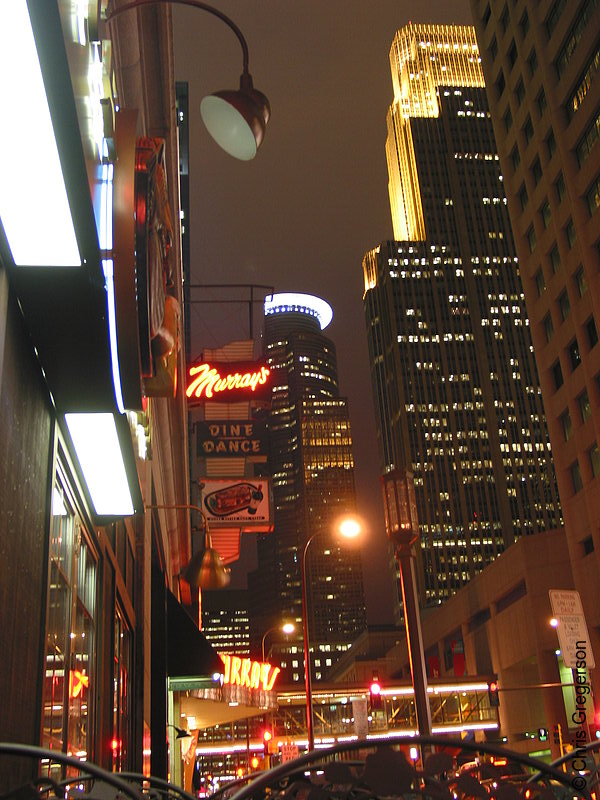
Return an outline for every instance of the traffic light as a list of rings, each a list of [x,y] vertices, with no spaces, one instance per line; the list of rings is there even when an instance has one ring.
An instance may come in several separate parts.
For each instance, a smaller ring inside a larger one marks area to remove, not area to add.
[[[263,739],[264,755],[268,757],[269,751],[269,744],[272,739],[272,734],[270,730],[267,729],[263,731]]]
[[[498,683],[495,681],[489,681],[488,684],[488,695],[490,707],[495,708],[499,707]]]
[[[548,740],[548,729],[541,727],[542,728],[538,728],[538,737],[541,742],[544,742]]]
[[[260,762],[259,758],[257,756],[253,756],[251,760],[251,766],[254,770],[258,769]]]
[[[370,703],[371,709],[381,709],[382,707],[381,685],[380,685],[377,673],[373,673],[372,681],[369,688],[370,696]]]
[[[554,744],[558,745],[562,747],[562,732],[560,724],[553,724],[553,738]]]

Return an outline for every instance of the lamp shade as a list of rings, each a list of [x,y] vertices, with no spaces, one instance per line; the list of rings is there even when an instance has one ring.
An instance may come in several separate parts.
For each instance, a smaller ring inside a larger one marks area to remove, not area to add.
[[[212,547],[210,536],[207,532],[205,539],[206,547],[194,555],[183,572],[183,577],[191,586],[206,589],[218,589],[223,588],[230,583],[230,570],[224,566],[218,551]]]
[[[243,160],[252,160],[262,142],[270,115],[270,105],[265,95],[253,88],[251,76],[245,72],[240,78],[240,89],[219,91],[207,96],[201,101],[200,110],[203,121],[209,133],[221,148],[234,157]]]

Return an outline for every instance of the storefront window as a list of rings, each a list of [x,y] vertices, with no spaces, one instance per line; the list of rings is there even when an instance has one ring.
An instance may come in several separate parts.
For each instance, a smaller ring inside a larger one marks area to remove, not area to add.
[[[97,562],[83,531],[82,523],[70,499],[66,481],[61,474],[57,474],[53,485],[49,556],[49,579],[44,688],[42,745],[86,760],[91,758],[94,713],[96,624]],[[58,765],[49,765],[50,773],[60,772]]]
[[[122,771],[129,768],[127,747],[130,737],[130,673],[131,631],[121,610],[117,607],[115,617],[114,661],[113,682],[113,739],[112,743],[113,763],[113,771]]]

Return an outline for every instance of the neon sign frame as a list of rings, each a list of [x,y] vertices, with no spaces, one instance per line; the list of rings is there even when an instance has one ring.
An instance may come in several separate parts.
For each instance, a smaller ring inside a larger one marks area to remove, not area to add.
[[[269,378],[271,371],[266,365],[260,362],[217,362],[213,363],[203,362],[188,366],[187,381],[185,393],[190,405],[208,401],[233,402],[241,400],[270,401],[271,389]]]

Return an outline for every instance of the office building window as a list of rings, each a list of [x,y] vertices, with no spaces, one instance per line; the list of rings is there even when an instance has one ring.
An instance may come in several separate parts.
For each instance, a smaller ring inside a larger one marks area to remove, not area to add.
[[[555,243],[550,252],[550,260],[552,268],[553,273],[556,274],[560,267],[561,261],[560,253],[557,245]],[[544,226],[547,227],[547,224]],[[548,221],[549,223],[549,216]]]
[[[583,487],[580,468],[578,460],[576,460],[571,464],[570,471],[571,479],[572,481],[573,491],[576,495]]]
[[[559,20],[566,5],[567,0],[555,0],[546,20],[546,29],[549,37],[551,36]]]
[[[526,234],[530,254],[534,252],[536,245],[536,236],[534,227],[531,225]]]
[[[577,286],[579,295],[581,297],[584,295],[588,288],[583,267],[580,265],[575,276]]]
[[[510,67],[512,70],[517,59],[517,49],[515,41],[513,39],[509,48],[507,56]]]
[[[549,160],[554,154],[556,150],[556,142],[554,134],[552,129],[546,139],[546,146]]]
[[[515,90],[515,95],[517,102],[520,107],[525,97],[525,90],[524,85],[522,80],[519,81]]]
[[[543,89],[541,89],[536,99],[538,110],[540,117],[541,117],[546,109],[547,105],[547,101],[545,93]]]
[[[527,35],[530,25],[527,11],[525,11],[522,16],[519,22],[519,26],[523,39]]]
[[[520,163],[520,155],[519,150],[516,144],[512,151],[510,156],[513,169],[515,172]]]
[[[502,70],[500,70],[499,74],[496,80],[496,86],[498,97],[501,97],[504,91],[505,87],[505,78]]]
[[[567,441],[571,438],[573,431],[572,422],[570,414],[568,409],[561,415],[560,420],[561,424],[565,441]]]
[[[596,75],[600,67],[600,47],[597,47],[587,65],[580,79],[578,84],[566,103],[566,112],[569,122],[578,110],[588,93]]]
[[[509,14],[508,7],[505,5],[502,13],[500,19],[500,24],[502,28],[503,33],[505,33],[508,27],[509,23]]]
[[[598,342],[598,334],[597,330],[593,316],[592,315],[585,325],[588,338],[590,349],[594,347]]]
[[[550,341],[554,332],[552,318],[549,312],[544,319],[543,323],[544,327],[544,330],[547,342]]]
[[[545,201],[540,210],[540,214],[541,216],[544,229],[548,227],[551,221],[551,212],[549,202]]]
[[[570,219],[565,227],[565,231],[567,239],[569,245],[569,249],[572,249],[576,240],[576,232],[575,227],[572,220]]]
[[[538,66],[538,62],[536,52],[534,48],[533,48],[529,55],[528,60],[527,58],[530,74],[534,75],[537,70]]]
[[[568,36],[557,56],[556,67],[559,78],[561,77],[566,69],[585,30],[591,21],[597,6],[597,0],[586,0],[570,31]]]
[[[583,553],[585,557],[594,551],[593,537],[590,535],[583,540],[582,543]]]
[[[490,45],[490,51],[492,58],[492,60],[495,60],[497,56],[498,51],[498,47],[496,37],[494,37]]]
[[[582,166],[591,152],[594,146],[600,137],[600,109],[591,124],[588,128],[578,144],[576,150],[578,162],[580,167]]]
[[[598,444],[596,442],[588,452],[589,453],[590,465],[593,477],[598,477],[600,474],[600,454]]]
[[[544,276],[542,271],[540,267],[535,275],[535,281],[538,297],[542,295],[546,288]]]
[[[566,320],[570,312],[570,304],[567,292],[565,290],[559,297],[558,302],[561,314],[562,319]]]
[[[558,177],[555,183],[555,188],[557,197],[559,204],[563,200],[566,190],[564,178],[562,172],[560,172]]]
[[[72,753],[76,752],[86,759],[94,760],[93,738],[95,709],[94,699],[97,695],[96,642],[97,620],[97,561],[89,542],[83,523],[76,510],[66,472],[59,463],[52,492],[49,556],[48,608],[42,706],[43,710],[42,743],[45,747]],[[47,768],[50,775],[58,777],[62,769],[57,763],[50,763]]]
[[[513,122],[512,115],[510,108],[507,109],[503,117],[504,125],[506,132],[510,131]]]
[[[564,382],[560,361],[556,361],[552,367],[551,370],[555,387],[557,390],[562,386]]]
[[[532,122],[529,116],[528,117],[523,128],[523,132],[527,145],[533,137],[534,131]]]
[[[534,182],[536,186],[541,179],[542,175],[542,170],[540,161],[539,157],[534,160],[532,165],[531,170]]]
[[[575,337],[570,343],[567,348],[568,353],[572,370],[574,370],[580,365],[581,361],[581,357],[579,347],[577,341]]]
[[[591,414],[591,406],[587,390],[584,390],[577,398],[581,416],[582,423],[584,423],[590,418]]]
[[[596,210],[600,207],[600,179],[596,179],[590,188],[587,193],[587,200],[588,208],[590,215],[594,214]]]
[[[522,210],[524,210],[528,203],[528,195],[527,190],[525,184],[522,184],[518,193],[519,200]]]

